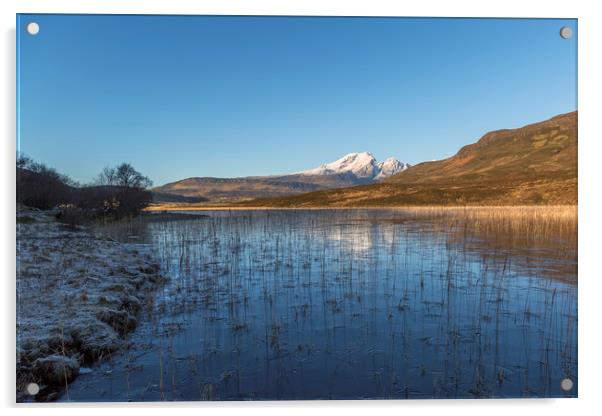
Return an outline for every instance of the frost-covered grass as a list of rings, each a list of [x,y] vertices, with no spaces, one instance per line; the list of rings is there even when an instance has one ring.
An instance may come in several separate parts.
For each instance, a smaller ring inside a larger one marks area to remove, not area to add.
[[[68,383],[79,374],[80,368],[107,357],[124,345],[124,336],[137,325],[136,315],[151,299],[152,292],[163,280],[158,267],[144,246],[123,244],[107,239],[100,239],[84,229],[70,228],[56,222],[52,216],[43,212],[19,208],[17,217],[17,401],[25,400],[27,396],[23,393],[28,383],[36,382],[43,388],[37,398],[52,399],[58,390],[68,389]]]

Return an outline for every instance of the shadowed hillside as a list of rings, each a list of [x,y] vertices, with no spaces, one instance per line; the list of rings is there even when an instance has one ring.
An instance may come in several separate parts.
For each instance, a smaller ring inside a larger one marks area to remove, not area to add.
[[[66,175],[60,173],[42,163],[35,162],[25,155],[18,155],[16,166],[16,202],[26,207],[42,210],[57,209],[56,215],[63,221],[75,224],[95,219],[112,217],[117,218],[135,216],[152,201],[152,193],[145,188],[151,183],[149,179],[138,172],[129,164],[123,163],[114,168],[106,167],[93,185],[82,186],[72,180]]]
[[[448,205],[468,204],[485,205],[577,204],[577,111],[557,116],[549,120],[516,129],[500,130],[488,133],[475,143],[464,147],[455,155],[447,159],[419,164],[389,178],[383,183],[334,190],[315,192],[294,196],[254,200],[247,205],[285,207],[337,206]]]

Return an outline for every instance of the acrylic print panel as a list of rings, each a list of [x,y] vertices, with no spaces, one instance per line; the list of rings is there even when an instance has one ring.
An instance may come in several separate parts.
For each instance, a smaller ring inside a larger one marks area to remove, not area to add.
[[[115,401],[577,397],[578,386],[577,323],[577,181],[576,20],[197,16],[18,15],[17,302],[17,401]]]

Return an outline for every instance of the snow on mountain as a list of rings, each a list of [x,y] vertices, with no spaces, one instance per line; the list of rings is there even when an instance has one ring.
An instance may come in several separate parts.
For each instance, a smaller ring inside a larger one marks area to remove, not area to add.
[[[392,157],[390,157],[385,160],[377,165],[380,171],[379,174],[374,177],[378,180],[388,177],[405,170],[411,166],[407,163],[403,163]]]
[[[396,158],[389,158],[380,163],[368,152],[347,154],[334,162],[323,164],[317,168],[304,171],[278,175],[230,178],[200,177],[193,177],[170,183],[153,189],[153,196],[158,201],[173,202],[174,196],[182,203],[188,198],[201,198],[201,200],[221,202],[230,201],[241,201],[256,198],[265,198],[296,195],[304,193],[363,185],[372,184],[408,168],[408,164],[399,162]]]
[[[404,170],[410,166],[406,163],[400,163],[396,158],[391,157],[379,163],[371,153],[367,152],[360,152],[358,153],[350,153],[333,162],[324,164],[317,168],[300,172],[300,174],[307,175],[329,175],[350,173],[360,179],[370,179],[377,180],[382,179]]]
[[[356,176],[362,178],[371,178],[378,174],[379,169],[376,160],[372,154],[367,152],[362,152],[360,153],[350,153],[333,162],[324,164],[317,168],[301,172],[301,173],[309,175],[326,175],[346,173],[352,173]]]

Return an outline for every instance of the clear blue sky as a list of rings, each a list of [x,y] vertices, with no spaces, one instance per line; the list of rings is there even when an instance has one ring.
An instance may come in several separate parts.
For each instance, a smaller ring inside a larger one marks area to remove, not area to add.
[[[409,164],[447,157],[492,129],[517,127],[576,109],[576,20],[247,17],[50,15],[20,15],[18,19],[18,84],[19,101],[18,144],[21,151],[83,182],[91,181],[104,166],[127,160],[158,184],[193,176],[227,177],[284,173],[311,168],[353,151],[370,151],[380,160],[392,155]],[[23,29],[30,20],[40,23],[40,34],[31,37]],[[558,36],[562,25],[572,26],[575,36],[567,41]]]

